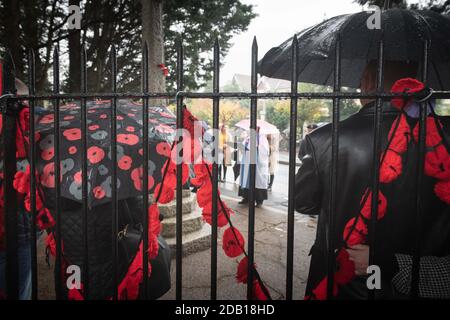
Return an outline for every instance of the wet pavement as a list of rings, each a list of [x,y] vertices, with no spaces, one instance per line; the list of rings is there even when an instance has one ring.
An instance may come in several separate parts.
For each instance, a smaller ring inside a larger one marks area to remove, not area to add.
[[[270,291],[273,299],[284,299],[286,287],[287,228],[287,203],[288,165],[280,165],[273,186],[273,191],[269,193],[269,199],[265,201],[262,207],[256,209],[255,240],[255,262],[261,277]],[[316,218],[295,213],[294,238],[294,299],[303,299],[309,265],[309,258],[308,254],[314,240],[316,227]],[[210,249],[183,257],[182,299],[210,299]],[[235,278],[238,263],[241,257],[233,259],[228,257],[223,253],[221,237],[223,230],[219,230],[218,247],[218,261],[217,294],[218,299],[246,299],[246,286],[238,283]],[[232,217],[233,224],[238,228],[246,240],[248,232],[248,206],[238,204],[240,199],[237,195],[238,185],[232,182],[232,170],[228,170],[227,182],[220,184],[222,199],[236,212]],[[39,247],[39,295],[41,299],[54,299],[53,272],[45,263],[44,247],[42,243]],[[175,299],[175,260],[172,260],[172,289],[160,299]]]

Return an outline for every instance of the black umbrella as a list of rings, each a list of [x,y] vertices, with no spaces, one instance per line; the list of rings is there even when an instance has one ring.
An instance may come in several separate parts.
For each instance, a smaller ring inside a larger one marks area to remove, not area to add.
[[[142,105],[128,100],[119,100],[117,104],[117,176],[118,200],[142,195],[143,151],[143,118]],[[112,197],[111,124],[111,101],[91,101],[87,104],[88,116],[87,123],[88,190],[88,203],[92,206],[110,202]],[[79,202],[82,202],[81,175],[82,160],[81,117],[81,110],[79,104],[71,103],[60,107],[60,127],[61,193],[62,197]],[[149,107],[149,189],[150,193],[161,178],[161,169],[170,153],[170,145],[174,138],[176,125],[176,118],[166,107],[153,107]],[[37,118],[36,128],[39,135],[37,146],[39,181],[48,201],[53,197],[55,184],[54,177],[54,149],[53,112],[44,110]]]
[[[322,85],[333,85],[334,62],[336,41],[340,33],[341,45],[341,76],[342,86],[358,88],[365,67],[368,62],[378,58],[378,45],[382,37],[385,45],[385,60],[392,61],[415,61],[419,63],[422,61],[424,40],[431,40],[431,49],[429,59],[429,85],[437,90],[450,90],[450,23],[450,18],[435,12],[400,9],[391,9],[381,12],[381,29],[368,29],[367,22],[372,12],[362,12],[334,17],[298,33],[298,78],[300,82],[312,83]],[[258,64],[258,72],[268,77],[290,80],[292,66],[291,50],[292,38],[269,50]]]

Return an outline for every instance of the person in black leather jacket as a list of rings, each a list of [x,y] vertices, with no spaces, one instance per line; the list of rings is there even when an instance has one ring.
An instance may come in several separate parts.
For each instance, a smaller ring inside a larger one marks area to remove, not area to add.
[[[315,243],[311,250],[311,261],[307,286],[305,294],[308,298],[321,280],[327,275],[327,223],[329,213],[334,215],[335,229],[331,236],[334,237],[335,249],[343,247],[343,231],[346,224],[351,218],[358,214],[361,196],[372,181],[372,168],[375,101],[362,100],[362,109],[356,114],[341,122],[339,126],[338,179],[336,212],[328,212],[330,195],[331,155],[331,124],[322,127],[309,134],[301,143],[299,154],[302,164],[296,176],[295,195],[296,211],[310,215],[318,215],[318,223]],[[407,297],[411,270],[411,257],[414,251],[416,235],[421,237],[421,272],[420,291],[423,297],[450,297],[450,206],[438,199],[432,191],[436,180],[424,175],[422,196],[423,202],[422,230],[420,235],[415,234],[415,197],[417,144],[410,142],[408,149],[402,157],[403,165],[403,172],[398,179],[391,183],[381,186],[383,194],[388,198],[388,206],[386,214],[377,224],[375,244],[375,264],[379,266],[381,271],[381,289],[376,291],[376,298],[385,299]],[[357,245],[356,247],[347,249],[354,264],[357,277],[339,289],[336,299],[367,299],[368,289],[366,284],[369,253],[369,245]],[[386,61],[385,66],[384,87],[387,92],[396,80],[407,77],[416,77],[417,67],[412,63]],[[387,144],[388,133],[396,116],[400,112],[388,102],[384,102],[382,114],[382,151]],[[376,87],[376,63],[368,63],[361,84],[361,92],[374,92]],[[450,117],[440,117],[444,133],[449,141]],[[418,119],[408,119],[412,128]],[[393,279],[401,282],[393,283]]]

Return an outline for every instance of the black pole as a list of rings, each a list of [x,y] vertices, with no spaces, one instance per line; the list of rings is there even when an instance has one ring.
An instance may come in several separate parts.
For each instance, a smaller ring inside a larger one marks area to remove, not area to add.
[[[114,301],[118,299],[118,283],[119,285],[118,266],[119,261],[118,252],[118,218],[117,183],[117,106],[117,97],[113,97],[111,108],[111,135],[112,139],[111,143],[112,177],[112,244],[113,248],[112,253],[113,261],[114,265],[113,270],[113,288],[114,292],[113,297]],[[111,84],[113,93],[117,92],[117,59],[115,46],[113,45],[111,49],[110,57],[111,63]]]
[[[31,232],[31,283],[32,289],[31,300],[37,300],[38,285],[37,276],[37,258],[36,211],[36,176],[35,174],[36,170],[35,166],[36,160],[35,131],[35,100],[30,98],[29,103],[30,112],[29,127],[29,134],[30,144],[29,148],[30,160],[30,196]],[[28,52],[28,81],[29,93],[31,96],[35,95],[35,59],[34,52],[31,48]]]
[[[89,300],[89,257],[88,250],[89,246],[88,241],[88,236],[89,232],[88,225],[88,172],[88,165],[87,150],[88,146],[87,113],[86,98],[81,98],[81,123],[82,139],[81,143],[83,152],[82,153],[82,218],[83,240],[82,239],[83,246],[83,267],[82,271],[83,287],[84,298]],[[81,92],[85,94],[87,93],[87,55],[85,46],[82,44],[81,53],[81,74],[80,83]]]
[[[143,197],[143,226],[144,230],[143,247],[143,271],[144,285],[143,283],[144,291],[144,298],[148,300],[148,277],[149,273],[148,264],[148,236],[149,224],[150,222],[148,218],[149,201],[148,178],[149,146],[149,124],[148,126],[149,118],[149,99],[144,97],[143,102],[143,187],[142,191]],[[148,58],[148,44],[145,42],[142,55],[142,93],[148,93],[149,87]]]
[[[380,185],[379,180],[381,149],[381,136],[382,114],[382,108],[383,100],[377,97],[374,121],[374,132],[372,168],[372,186],[371,213],[371,217],[368,230],[369,232],[369,243],[370,247],[369,256],[369,265],[373,265],[376,264],[375,255],[376,230],[379,202],[379,189]],[[382,39],[379,44],[378,53],[377,80],[377,93],[381,93],[384,89],[383,84],[383,76],[384,44]],[[375,300],[375,288],[369,291],[368,299]]]
[[[250,114],[250,162],[249,166],[250,170],[249,179],[250,177],[248,193],[249,206],[248,239],[248,270],[247,293],[247,299],[250,300],[253,298],[253,286],[254,272],[253,268],[254,262],[254,244],[255,222],[255,200],[256,178],[256,169],[257,147],[256,143],[257,135],[256,129],[257,127],[257,97],[251,97]],[[252,46],[251,61],[251,93],[257,93],[257,72],[258,46],[256,37],[254,37]]]
[[[56,228],[55,236],[56,244],[56,258],[55,267],[56,277],[55,281],[56,291],[56,297],[59,301],[63,296],[63,274],[66,270],[62,270],[62,253],[61,214],[61,185],[60,150],[60,102],[58,98],[54,98],[53,101],[54,125],[54,167],[55,191],[54,189],[55,197],[55,206]],[[58,45],[54,48],[53,55],[53,94],[57,95],[60,89],[59,78],[59,54]]]
[[[182,242],[182,164],[180,160],[177,164],[176,181],[177,179],[176,188],[176,300],[182,300],[182,251],[183,247]],[[179,92],[183,91],[184,86],[183,81],[183,49],[182,40],[180,39],[177,46],[177,91]],[[182,96],[177,96],[177,130],[181,130],[183,127],[183,100]],[[178,136],[177,151],[178,159],[183,159],[182,138],[180,131],[178,131]]]
[[[423,202],[422,198],[424,169],[424,160],[426,149],[426,136],[427,102],[420,103],[419,126],[418,146],[416,174],[416,186],[415,195],[416,199],[415,210],[415,242],[413,250],[412,279],[411,277],[411,298],[415,299],[419,298],[420,293],[419,289],[420,281],[420,260],[421,250],[422,218]],[[430,48],[430,40],[425,40],[423,47],[423,55],[421,81],[426,85],[428,78],[428,67]]]
[[[287,251],[286,274],[286,300],[292,300],[293,294],[293,272],[294,258],[293,260],[294,252],[294,230],[295,186],[296,153],[297,118],[297,98],[291,97],[290,115],[289,148],[289,169],[288,204],[288,215],[287,238]],[[296,35],[294,35],[292,43],[292,63],[291,67],[292,71],[291,78],[291,94],[296,96],[298,89],[298,76],[297,72],[298,66],[298,40]]]
[[[212,176],[213,180],[212,187],[212,226],[211,249],[211,300],[217,300],[217,251],[218,225],[218,166],[219,144],[220,134],[218,130],[219,120],[219,97],[213,99],[213,130],[215,134],[214,143],[214,159],[212,167]],[[213,93],[219,93],[219,81],[220,59],[220,51],[218,39],[215,39],[214,48],[213,85]]]
[[[328,235],[328,251],[327,274],[327,299],[329,300],[333,298],[334,275],[335,269],[335,217],[337,197],[336,198],[338,183],[337,184],[338,176],[338,163],[339,141],[339,129],[340,107],[340,99],[335,97],[333,99],[332,122],[332,157],[330,183],[330,199],[328,213],[328,227],[327,231]],[[340,82],[341,78],[341,70],[340,66],[341,41],[339,35],[336,42],[335,51],[334,84],[333,92],[338,92],[341,88]]]

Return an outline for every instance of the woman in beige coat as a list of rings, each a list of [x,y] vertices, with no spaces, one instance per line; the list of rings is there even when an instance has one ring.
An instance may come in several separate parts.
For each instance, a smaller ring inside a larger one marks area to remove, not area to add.
[[[221,157],[219,165],[219,181],[223,183],[226,179],[227,167],[232,165],[231,152],[231,147],[229,144],[231,137],[227,130],[226,126],[222,125],[220,129],[219,142],[219,148],[221,156],[219,157]],[[222,168],[223,170],[223,177],[222,174]]]

